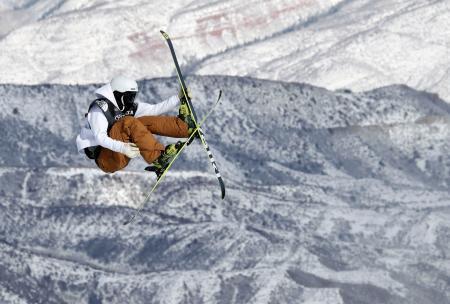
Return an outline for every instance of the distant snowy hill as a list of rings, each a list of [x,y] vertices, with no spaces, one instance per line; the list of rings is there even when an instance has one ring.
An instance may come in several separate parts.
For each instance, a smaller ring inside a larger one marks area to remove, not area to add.
[[[366,90],[393,84],[406,84],[412,87],[437,93],[446,100],[450,100],[450,2],[423,0],[364,0],[354,1],[346,0],[198,1],[141,1],[86,1],[70,0],[44,1],[8,1],[0,4],[0,62],[3,71],[0,75],[0,83],[34,84],[45,83],[82,84],[107,81],[116,73],[125,71],[137,78],[172,76],[173,66],[159,31],[164,28],[173,38],[182,64],[189,74],[215,74],[249,76],[267,79],[308,83],[332,89],[343,88]]]
[[[308,85],[221,76],[209,77],[194,76],[187,79],[195,94],[194,101],[200,116],[206,112],[220,88],[224,89],[223,101],[204,129],[227,186],[227,197],[222,202],[218,185],[203,149],[197,142],[188,147],[135,224],[126,227],[121,224],[143,197],[154,179],[152,175],[143,171],[144,163],[137,159],[127,171],[111,175],[103,174],[76,152],[74,141],[81,119],[96,86],[40,85],[36,86],[0,85],[0,104],[7,105],[0,113],[0,270],[0,298],[2,303],[374,303],[450,303],[450,192],[450,106],[436,96],[403,86],[391,86],[361,93],[344,90],[334,92]],[[140,81],[142,101],[158,101],[175,93],[178,85],[173,77]]]

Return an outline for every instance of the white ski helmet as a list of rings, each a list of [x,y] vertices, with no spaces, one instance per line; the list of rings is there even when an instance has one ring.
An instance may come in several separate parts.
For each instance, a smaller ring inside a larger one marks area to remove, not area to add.
[[[132,79],[122,75],[118,75],[111,80],[110,84],[119,109],[123,110],[133,105],[135,99],[138,92],[138,86],[136,81]]]

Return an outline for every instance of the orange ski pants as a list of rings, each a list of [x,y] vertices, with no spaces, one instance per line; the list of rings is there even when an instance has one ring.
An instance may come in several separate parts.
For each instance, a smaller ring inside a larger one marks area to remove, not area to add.
[[[130,142],[134,143],[138,146],[141,155],[146,162],[150,164],[160,156],[165,147],[157,140],[153,134],[164,136],[179,138],[185,138],[189,137],[187,124],[179,118],[174,116],[146,116],[137,118],[130,116],[126,116],[114,123],[109,132],[109,136],[113,139],[125,142]],[[96,162],[99,168],[105,172],[110,173],[120,170],[127,166],[130,160],[126,155],[102,147]]]

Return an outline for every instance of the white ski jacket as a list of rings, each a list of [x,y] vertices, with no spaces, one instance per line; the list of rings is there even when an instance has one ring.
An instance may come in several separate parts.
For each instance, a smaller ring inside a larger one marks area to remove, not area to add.
[[[80,153],[84,153],[85,148],[98,145],[123,154],[125,143],[111,138],[107,135],[108,122],[102,110],[97,105],[93,105],[86,116],[85,123],[76,139],[77,148]],[[152,116],[160,115],[180,106],[179,96],[175,95],[168,99],[157,104],[137,103],[138,106],[134,117]],[[95,91],[98,98],[105,98],[112,102],[117,107],[117,103],[114,97],[110,84],[108,83]]]

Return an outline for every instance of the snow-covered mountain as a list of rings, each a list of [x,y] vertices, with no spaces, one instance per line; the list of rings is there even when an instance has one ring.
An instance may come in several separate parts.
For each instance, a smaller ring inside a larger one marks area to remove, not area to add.
[[[364,90],[392,84],[406,84],[415,88],[436,93],[450,101],[450,2],[439,0],[349,0],[195,1],[129,1],[29,0],[0,2],[0,65],[3,71],[0,75],[0,83],[35,84],[44,83],[85,84],[107,81],[115,74],[125,71],[130,75],[137,78],[172,76],[173,67],[159,30],[164,29],[173,37],[182,65],[191,74],[215,74],[249,76],[267,79],[308,83],[332,89],[345,88]]]
[[[74,141],[81,119],[96,86],[40,85],[36,86],[0,85],[0,104],[7,105],[0,113],[0,212],[0,298],[2,303],[404,303],[450,303],[450,196],[448,189],[450,182],[450,106],[435,95],[414,90],[404,86],[391,86],[361,93],[344,90],[334,92],[309,85],[220,76],[210,77],[188,77],[199,116],[206,112],[221,87],[225,89],[222,104],[206,123],[204,129],[227,186],[227,197],[222,202],[218,185],[202,147],[198,144],[190,145],[136,222],[129,227],[121,224],[143,197],[155,178],[142,170],[144,162],[134,160],[129,170],[111,175],[104,175],[76,152]],[[140,81],[142,101],[154,102],[174,94],[178,88],[174,78]]]

